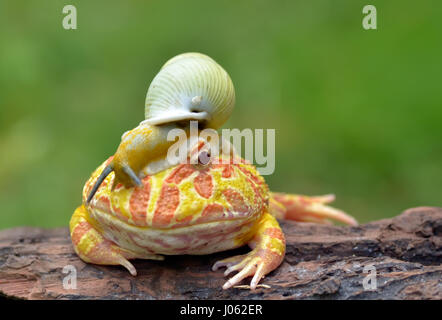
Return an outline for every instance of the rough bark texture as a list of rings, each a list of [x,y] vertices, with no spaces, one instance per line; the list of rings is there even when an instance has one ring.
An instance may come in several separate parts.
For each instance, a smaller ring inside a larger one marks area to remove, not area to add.
[[[67,228],[54,229],[16,228],[0,232],[0,295],[9,298],[42,299],[442,299],[442,208],[423,207],[408,210],[399,216],[355,227],[344,227],[282,222],[287,240],[287,251],[284,263],[261,282],[271,287],[253,291],[236,288],[225,291],[220,288],[226,279],[221,271],[213,272],[210,267],[216,260],[245,252],[246,248],[205,256],[172,256],[161,262],[136,260],[134,264],[138,271],[138,277],[133,277],[122,267],[85,264],[74,254]],[[68,275],[62,272],[65,265],[74,265],[77,270],[77,289],[63,289],[63,278]],[[377,289],[372,291],[363,289],[363,280],[369,274],[364,272],[364,266],[375,266],[377,274]]]

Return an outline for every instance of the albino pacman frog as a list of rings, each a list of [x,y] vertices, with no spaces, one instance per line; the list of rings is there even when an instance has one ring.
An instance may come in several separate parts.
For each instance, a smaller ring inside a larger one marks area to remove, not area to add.
[[[261,278],[279,266],[284,258],[285,250],[285,238],[276,218],[323,223],[329,223],[329,219],[334,219],[350,225],[357,224],[354,219],[341,211],[325,205],[334,199],[333,195],[311,197],[270,192],[263,178],[253,166],[244,160],[228,163],[184,164],[179,164],[155,174],[146,176],[142,180],[142,187],[126,187],[119,182],[112,191],[115,176],[112,172],[103,182],[90,203],[86,204],[87,196],[102,171],[111,160],[112,156],[94,172],[83,188],[83,204],[76,209],[70,221],[71,238],[76,252],[84,261],[97,264],[112,265],[122,265],[135,277],[136,270],[129,260],[134,258],[160,260],[164,259],[163,255],[203,255],[248,245],[253,249],[249,253],[216,262],[212,270],[227,266],[225,276],[234,271],[239,272],[223,285],[224,290],[238,284],[246,277],[253,276],[249,287],[254,290]]]
[[[129,259],[146,259],[163,260],[165,255],[204,255],[249,245],[252,250],[246,254],[219,261],[214,264],[213,270],[226,266],[225,275],[236,272],[222,287],[227,289],[237,285],[245,278],[251,277],[250,288],[255,289],[262,278],[280,265],[285,255],[285,238],[276,218],[329,224],[331,219],[355,226],[356,222],[350,215],[326,205],[335,199],[333,195],[311,197],[270,192],[263,178],[253,165],[235,155],[227,159],[225,154],[212,156],[199,144],[192,150],[206,160],[192,164],[187,161],[171,164],[157,159],[164,159],[171,142],[166,140],[167,133],[174,128],[182,128],[188,133],[187,123],[191,120],[198,121],[200,128],[219,128],[231,114],[234,102],[233,86],[227,73],[209,57],[199,54],[191,53],[175,57],[165,64],[150,86],[146,100],[146,119],[136,128],[124,134],[117,152],[94,171],[83,188],[82,203],[75,211],[70,222],[70,232],[75,252],[86,262],[103,265],[122,265],[135,277],[137,273]],[[151,166],[155,163],[164,165]]]

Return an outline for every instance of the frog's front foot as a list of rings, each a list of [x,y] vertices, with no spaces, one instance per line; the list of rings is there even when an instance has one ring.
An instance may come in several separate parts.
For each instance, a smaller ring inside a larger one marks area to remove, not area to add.
[[[253,277],[250,284],[250,289],[255,289],[257,285],[261,278],[263,278],[266,273],[270,272],[266,266],[265,257],[261,256],[263,254],[258,252],[258,250],[254,249],[250,253],[242,255],[235,256],[227,259],[221,260],[216,262],[212,268],[213,272],[223,267],[226,267],[224,274],[226,276],[235,271],[238,271],[238,273],[227,281],[223,286],[223,289],[227,289],[238,284],[244,279],[250,276],[254,276]]]
[[[258,223],[255,235],[249,245],[254,249],[247,254],[241,255],[218,261],[213,265],[212,270],[215,271],[222,267],[227,267],[224,275],[226,276],[235,271],[239,272],[223,285],[223,289],[227,289],[238,284],[244,279],[253,275],[250,285],[251,290],[255,290],[259,282],[264,276],[279,266],[283,259],[285,252],[285,239],[281,229],[278,223],[274,217],[268,213],[265,213]]]
[[[160,260],[164,258],[161,256],[150,254],[144,254],[142,255],[120,247],[113,242],[104,238],[98,228],[96,227],[85,206],[81,204],[75,211],[70,222],[70,233],[75,252],[83,261],[96,264],[105,265],[123,265],[133,276],[137,276],[137,272],[135,268],[128,260],[138,258]]]

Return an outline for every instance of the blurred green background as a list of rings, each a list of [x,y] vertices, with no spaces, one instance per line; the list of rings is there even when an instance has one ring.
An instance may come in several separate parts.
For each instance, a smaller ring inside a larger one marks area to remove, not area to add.
[[[279,1],[82,1],[27,1],[1,0],[0,8],[0,228],[26,225],[50,227],[67,225],[74,208],[80,204],[82,187],[92,171],[117,148],[122,133],[143,121],[145,96],[149,83],[167,59],[182,52],[197,51],[213,56],[230,74],[236,87],[237,102],[233,117],[224,127],[247,128],[276,128],[276,172],[266,178],[272,190],[314,195],[333,192],[337,195],[336,206],[349,212],[362,222],[396,215],[406,208],[421,205],[442,206],[442,25],[442,1],[359,1],[355,0]],[[378,30],[368,31],[362,29],[362,7],[367,4],[375,4],[378,11]],[[62,29],[63,5],[75,4],[78,14],[78,30]]]

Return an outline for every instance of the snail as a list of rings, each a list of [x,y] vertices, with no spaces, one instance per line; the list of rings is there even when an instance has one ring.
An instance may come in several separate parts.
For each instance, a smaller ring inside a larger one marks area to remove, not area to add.
[[[194,120],[198,121],[199,128],[211,128],[216,130],[224,124],[232,113],[235,103],[235,90],[231,79],[227,72],[214,60],[206,55],[199,53],[185,53],[175,56],[166,62],[152,81],[147,92],[145,107],[145,119],[135,128],[123,134],[121,142],[112,160],[102,172],[88,196],[87,203],[89,203],[104,180],[113,170],[115,174],[114,185],[121,183],[126,187],[142,185],[143,170],[148,164],[164,157],[168,149],[175,141],[167,141],[167,133],[174,128],[183,128],[188,135],[190,121]]]

